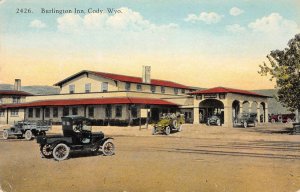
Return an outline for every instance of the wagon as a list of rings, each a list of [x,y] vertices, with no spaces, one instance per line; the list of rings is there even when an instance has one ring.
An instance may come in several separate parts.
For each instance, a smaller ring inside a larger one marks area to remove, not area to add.
[[[58,161],[64,160],[68,158],[71,151],[89,151],[93,153],[97,153],[100,151],[106,156],[113,155],[115,148],[111,137],[105,137],[102,132],[92,132],[91,119],[86,118],[81,116],[66,116],[62,118],[62,127],[63,135],[37,136],[37,142],[40,146],[40,150],[42,157],[47,158],[53,158]]]
[[[32,136],[46,135],[46,130],[47,132],[50,128],[51,129],[52,124],[51,120],[47,121],[43,120],[38,120],[40,121],[20,121],[16,122],[13,126],[8,129],[4,129],[3,132],[3,138],[6,139],[7,139],[12,136],[17,136],[17,138],[21,138],[25,137],[26,140],[30,140],[34,137]]]

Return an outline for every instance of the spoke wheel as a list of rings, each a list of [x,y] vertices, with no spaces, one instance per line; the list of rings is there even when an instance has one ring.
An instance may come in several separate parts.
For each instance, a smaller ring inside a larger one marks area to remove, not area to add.
[[[178,132],[181,132],[182,130],[182,125],[181,123],[178,129]]]
[[[102,147],[102,151],[105,156],[110,156],[114,154],[115,148],[114,144],[110,141],[105,141],[105,142]]]
[[[169,126],[168,125],[165,129],[165,134],[168,135],[171,133],[171,130]]]
[[[32,135],[33,135],[31,130],[27,130],[24,135],[26,140],[31,140],[32,139]]]
[[[9,135],[7,130],[4,130],[3,133],[3,139],[8,139]]]
[[[217,122],[217,126],[221,126],[221,122],[218,118]]]
[[[43,157],[48,158],[52,158],[53,154],[52,156],[53,152],[53,146],[49,144],[44,144],[46,145],[42,145],[40,148],[40,151]]]
[[[60,161],[64,160],[68,157],[70,152],[70,148],[65,144],[64,143],[60,143],[57,145],[56,146],[53,151],[53,156],[55,160]]]
[[[247,122],[244,122],[243,125],[244,128],[247,128],[248,125]]]

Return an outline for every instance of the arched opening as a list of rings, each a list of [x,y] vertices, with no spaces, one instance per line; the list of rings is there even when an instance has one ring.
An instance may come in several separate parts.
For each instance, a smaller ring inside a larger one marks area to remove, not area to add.
[[[240,101],[236,100],[234,100],[232,104],[232,114],[233,124],[234,126],[237,122],[240,115]]]
[[[260,116],[259,121],[261,122],[265,122],[268,120],[265,118],[268,118],[268,115],[267,117],[265,113],[266,109],[265,110],[266,106],[264,102],[261,102],[259,106],[260,110]]]
[[[244,101],[242,104],[242,109],[243,107],[242,113],[249,113],[250,111],[250,106],[251,108],[249,101]]]
[[[214,99],[207,99],[199,103],[199,115],[200,123],[206,123],[208,118],[214,115],[220,117],[222,125],[224,122],[224,105],[221,101]]]

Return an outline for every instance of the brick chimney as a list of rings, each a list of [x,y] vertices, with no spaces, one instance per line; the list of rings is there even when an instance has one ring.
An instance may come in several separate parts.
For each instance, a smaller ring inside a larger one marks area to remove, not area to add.
[[[150,73],[151,75],[151,66],[143,66],[143,67],[142,82],[145,83],[150,84],[151,82]]]
[[[14,90],[21,91],[21,79],[15,79]]]

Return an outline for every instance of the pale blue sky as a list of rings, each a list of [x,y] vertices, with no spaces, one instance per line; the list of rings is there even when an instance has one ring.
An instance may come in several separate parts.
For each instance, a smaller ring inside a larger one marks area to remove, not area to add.
[[[153,77],[166,79],[160,68],[166,69],[173,68],[175,74],[180,70],[180,76],[171,74],[172,78],[178,77],[181,83],[205,87],[218,86],[218,85],[248,89],[261,88],[271,88],[274,84],[269,82],[267,78],[262,78],[257,74],[258,66],[265,60],[265,56],[273,49],[282,49],[295,34],[300,32],[300,7],[296,0],[278,1],[255,0],[197,1],[190,0],[186,1],[101,1],[56,1],[52,0],[45,2],[33,0],[24,1],[18,0],[0,0],[0,55],[3,59],[0,64],[0,82],[5,83],[11,82],[13,77],[25,79],[25,84],[52,84],[64,77],[82,69],[91,69],[139,76],[141,65],[152,65]],[[76,8],[86,10],[90,8],[98,8],[102,9],[111,8],[122,9],[123,14],[115,15],[107,14],[103,15],[89,14],[76,15],[72,14],[40,14],[41,8],[70,9]],[[55,73],[44,78],[34,79],[30,78],[31,74],[42,71],[51,64]],[[16,8],[30,8],[35,13],[27,14],[16,14]],[[25,62],[29,71],[23,72],[20,68]],[[241,77],[248,77],[243,83],[238,82]]]

